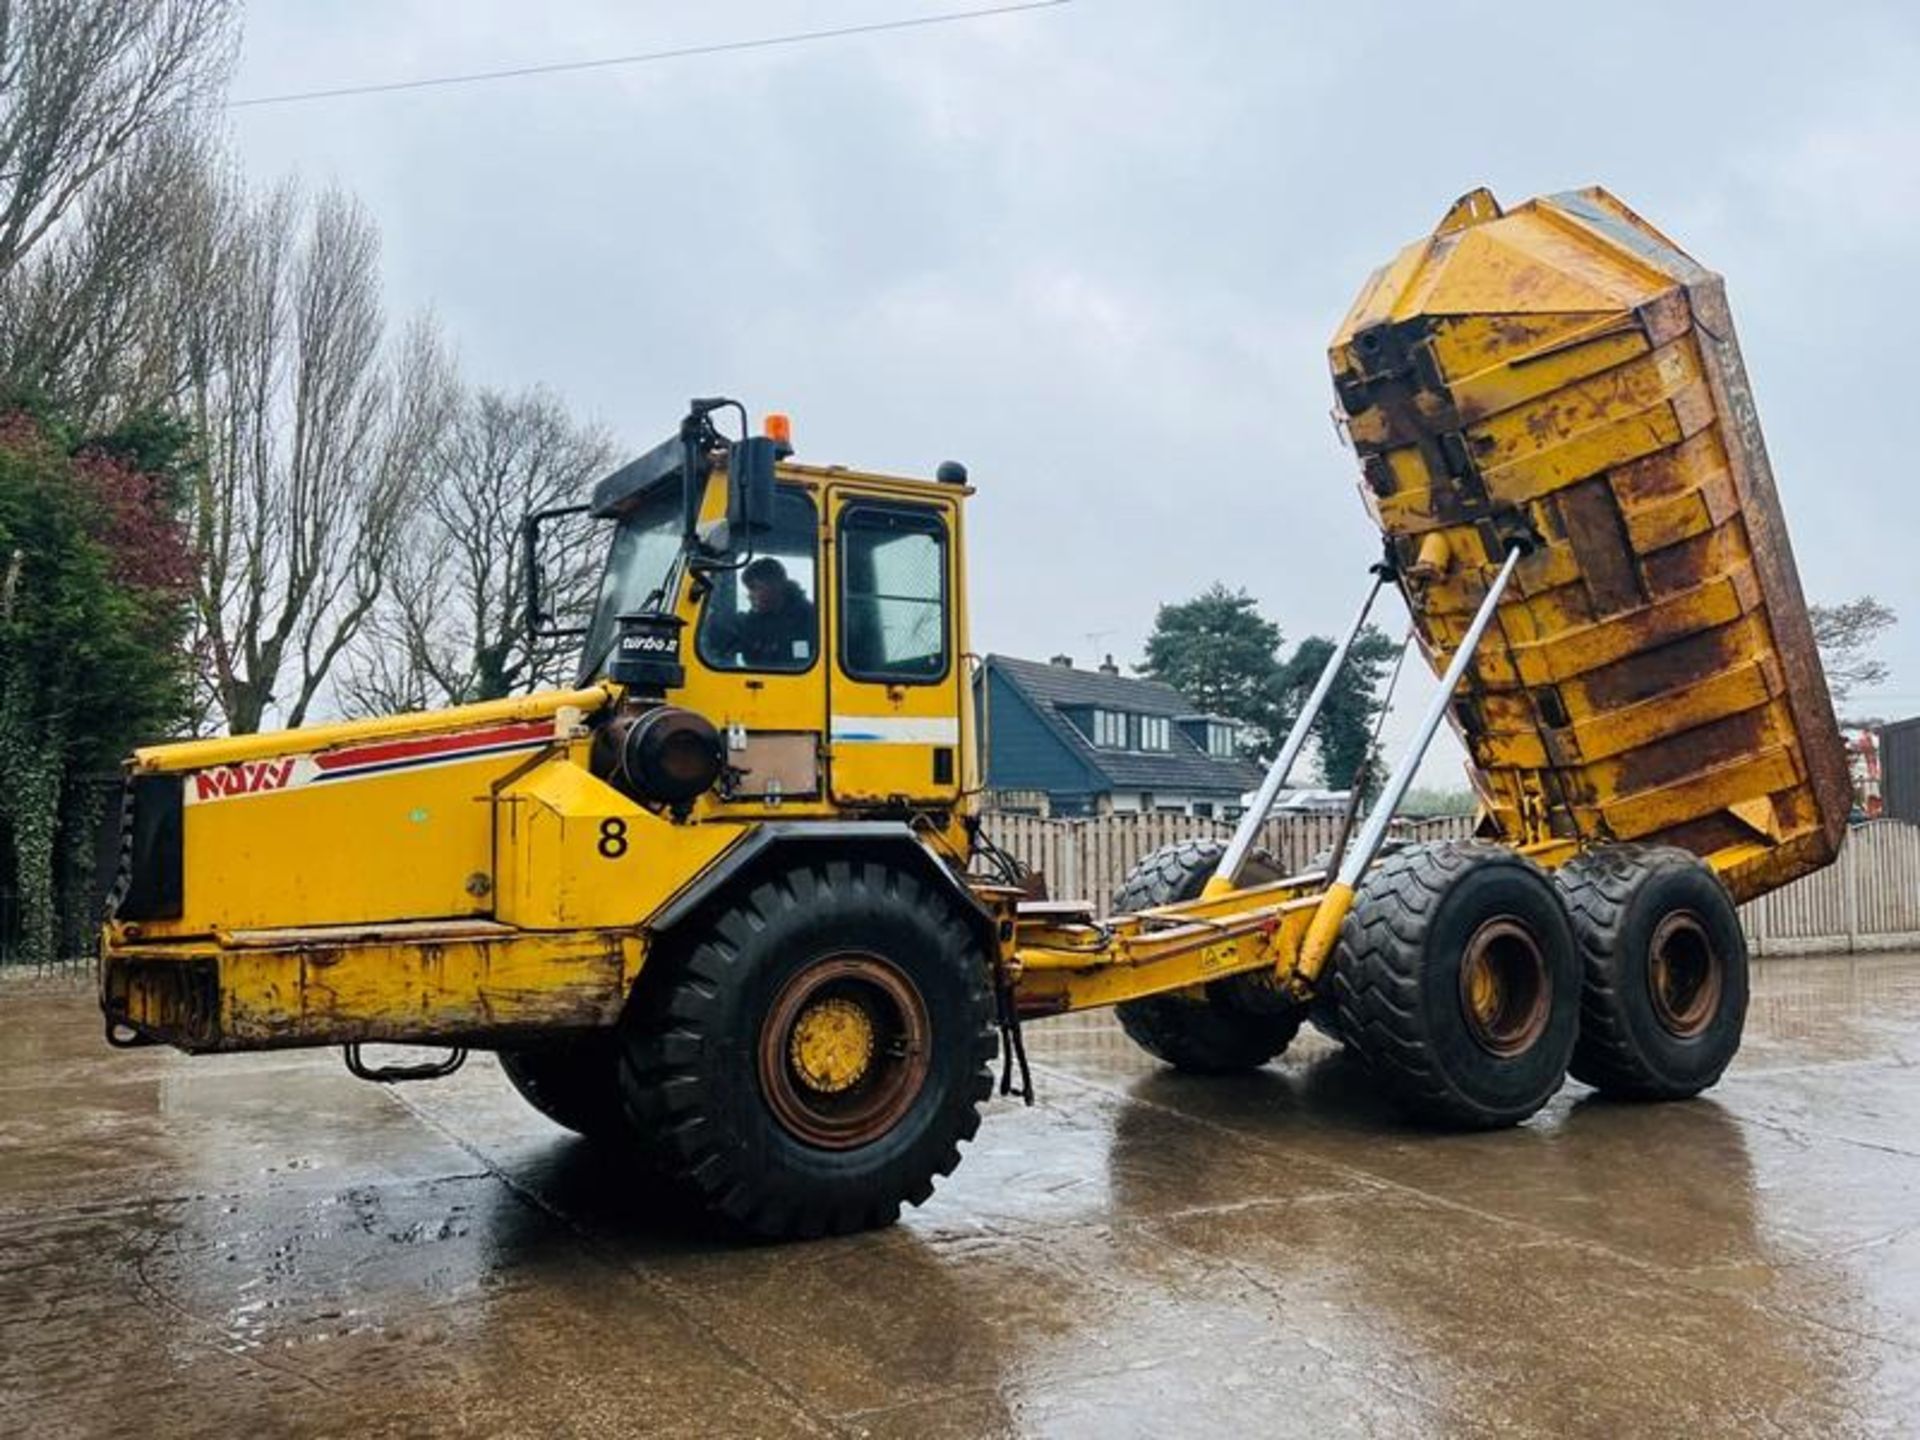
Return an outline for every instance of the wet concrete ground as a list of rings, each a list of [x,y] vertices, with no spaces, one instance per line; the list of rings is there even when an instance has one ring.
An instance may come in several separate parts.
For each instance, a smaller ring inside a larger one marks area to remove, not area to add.
[[[1100,1014],[1032,1028],[1042,1105],[995,1104],[959,1172],[894,1230],[798,1247],[726,1246],[648,1208],[634,1180],[523,1106],[488,1059],[449,1082],[388,1090],[350,1080],[330,1053],[202,1059],[104,1048],[87,981],[0,977],[0,1433],[28,1435],[815,1434],[895,1436],[1210,1434],[1822,1435],[1920,1431],[1920,956],[1762,965],[1746,1052],[1711,1099],[1653,1109],[1602,1103],[1575,1085],[1524,1129],[1474,1138],[1415,1134],[1398,1125],[1347,1060],[1315,1038],[1267,1072],[1234,1081],[1195,1081],[1158,1070]]]

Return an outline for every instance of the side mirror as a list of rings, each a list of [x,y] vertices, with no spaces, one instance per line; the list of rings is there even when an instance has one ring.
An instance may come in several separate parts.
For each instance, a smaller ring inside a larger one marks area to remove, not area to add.
[[[779,452],[776,441],[765,436],[750,436],[734,443],[728,452],[728,528],[732,537],[768,532],[774,527],[775,467]]]
[[[539,530],[543,521],[586,512],[590,506],[578,504],[533,512],[523,519],[521,531],[525,585],[525,621],[529,636],[536,638],[566,638],[586,635],[585,627],[557,627],[551,623],[554,617],[545,612],[542,601],[543,582],[539,554]]]

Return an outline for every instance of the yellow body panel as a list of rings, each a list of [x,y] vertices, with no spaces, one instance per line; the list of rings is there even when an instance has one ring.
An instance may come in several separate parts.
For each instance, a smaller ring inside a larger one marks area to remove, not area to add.
[[[461,1043],[479,1034],[499,1040],[614,1024],[644,958],[646,939],[632,928],[530,934],[483,922],[344,930],[280,930],[168,945],[123,942],[112,948],[102,971],[102,1006],[112,1020],[190,1050],[236,1050],[378,1041]]]
[[[129,761],[134,772],[193,771],[242,762],[327,750],[353,743],[421,737],[516,721],[550,718],[569,708],[588,714],[607,703],[618,691],[608,685],[594,685],[572,690],[551,691],[436,710],[316,724],[288,730],[172,742],[138,748]]]
[[[491,915],[494,862],[490,794],[502,777],[573,734],[588,710],[607,704],[609,691],[598,687],[440,711],[142,749],[133,758],[134,773],[183,776],[184,903],[179,918],[142,921],[139,934],[147,940],[251,928],[363,923]]]
[[[634,925],[651,916],[745,834],[742,826],[715,823],[700,825],[676,824],[635,802],[591,774],[577,757],[558,757],[539,764],[501,790],[493,814],[498,863],[497,919],[522,929],[545,930]]]

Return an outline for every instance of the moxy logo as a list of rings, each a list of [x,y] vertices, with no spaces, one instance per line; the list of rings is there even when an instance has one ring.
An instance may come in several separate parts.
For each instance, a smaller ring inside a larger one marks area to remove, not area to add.
[[[202,801],[283,789],[291,778],[295,763],[294,758],[241,763],[194,773],[195,798]]]

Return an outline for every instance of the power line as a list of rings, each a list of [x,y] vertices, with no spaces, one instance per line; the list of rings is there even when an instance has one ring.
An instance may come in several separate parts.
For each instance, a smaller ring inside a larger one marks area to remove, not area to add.
[[[508,79],[626,66],[941,25],[1060,6],[1072,0],[1027,0],[988,7],[849,26],[617,56],[392,82],[365,84],[229,100],[226,108],[233,109],[486,82]]]

